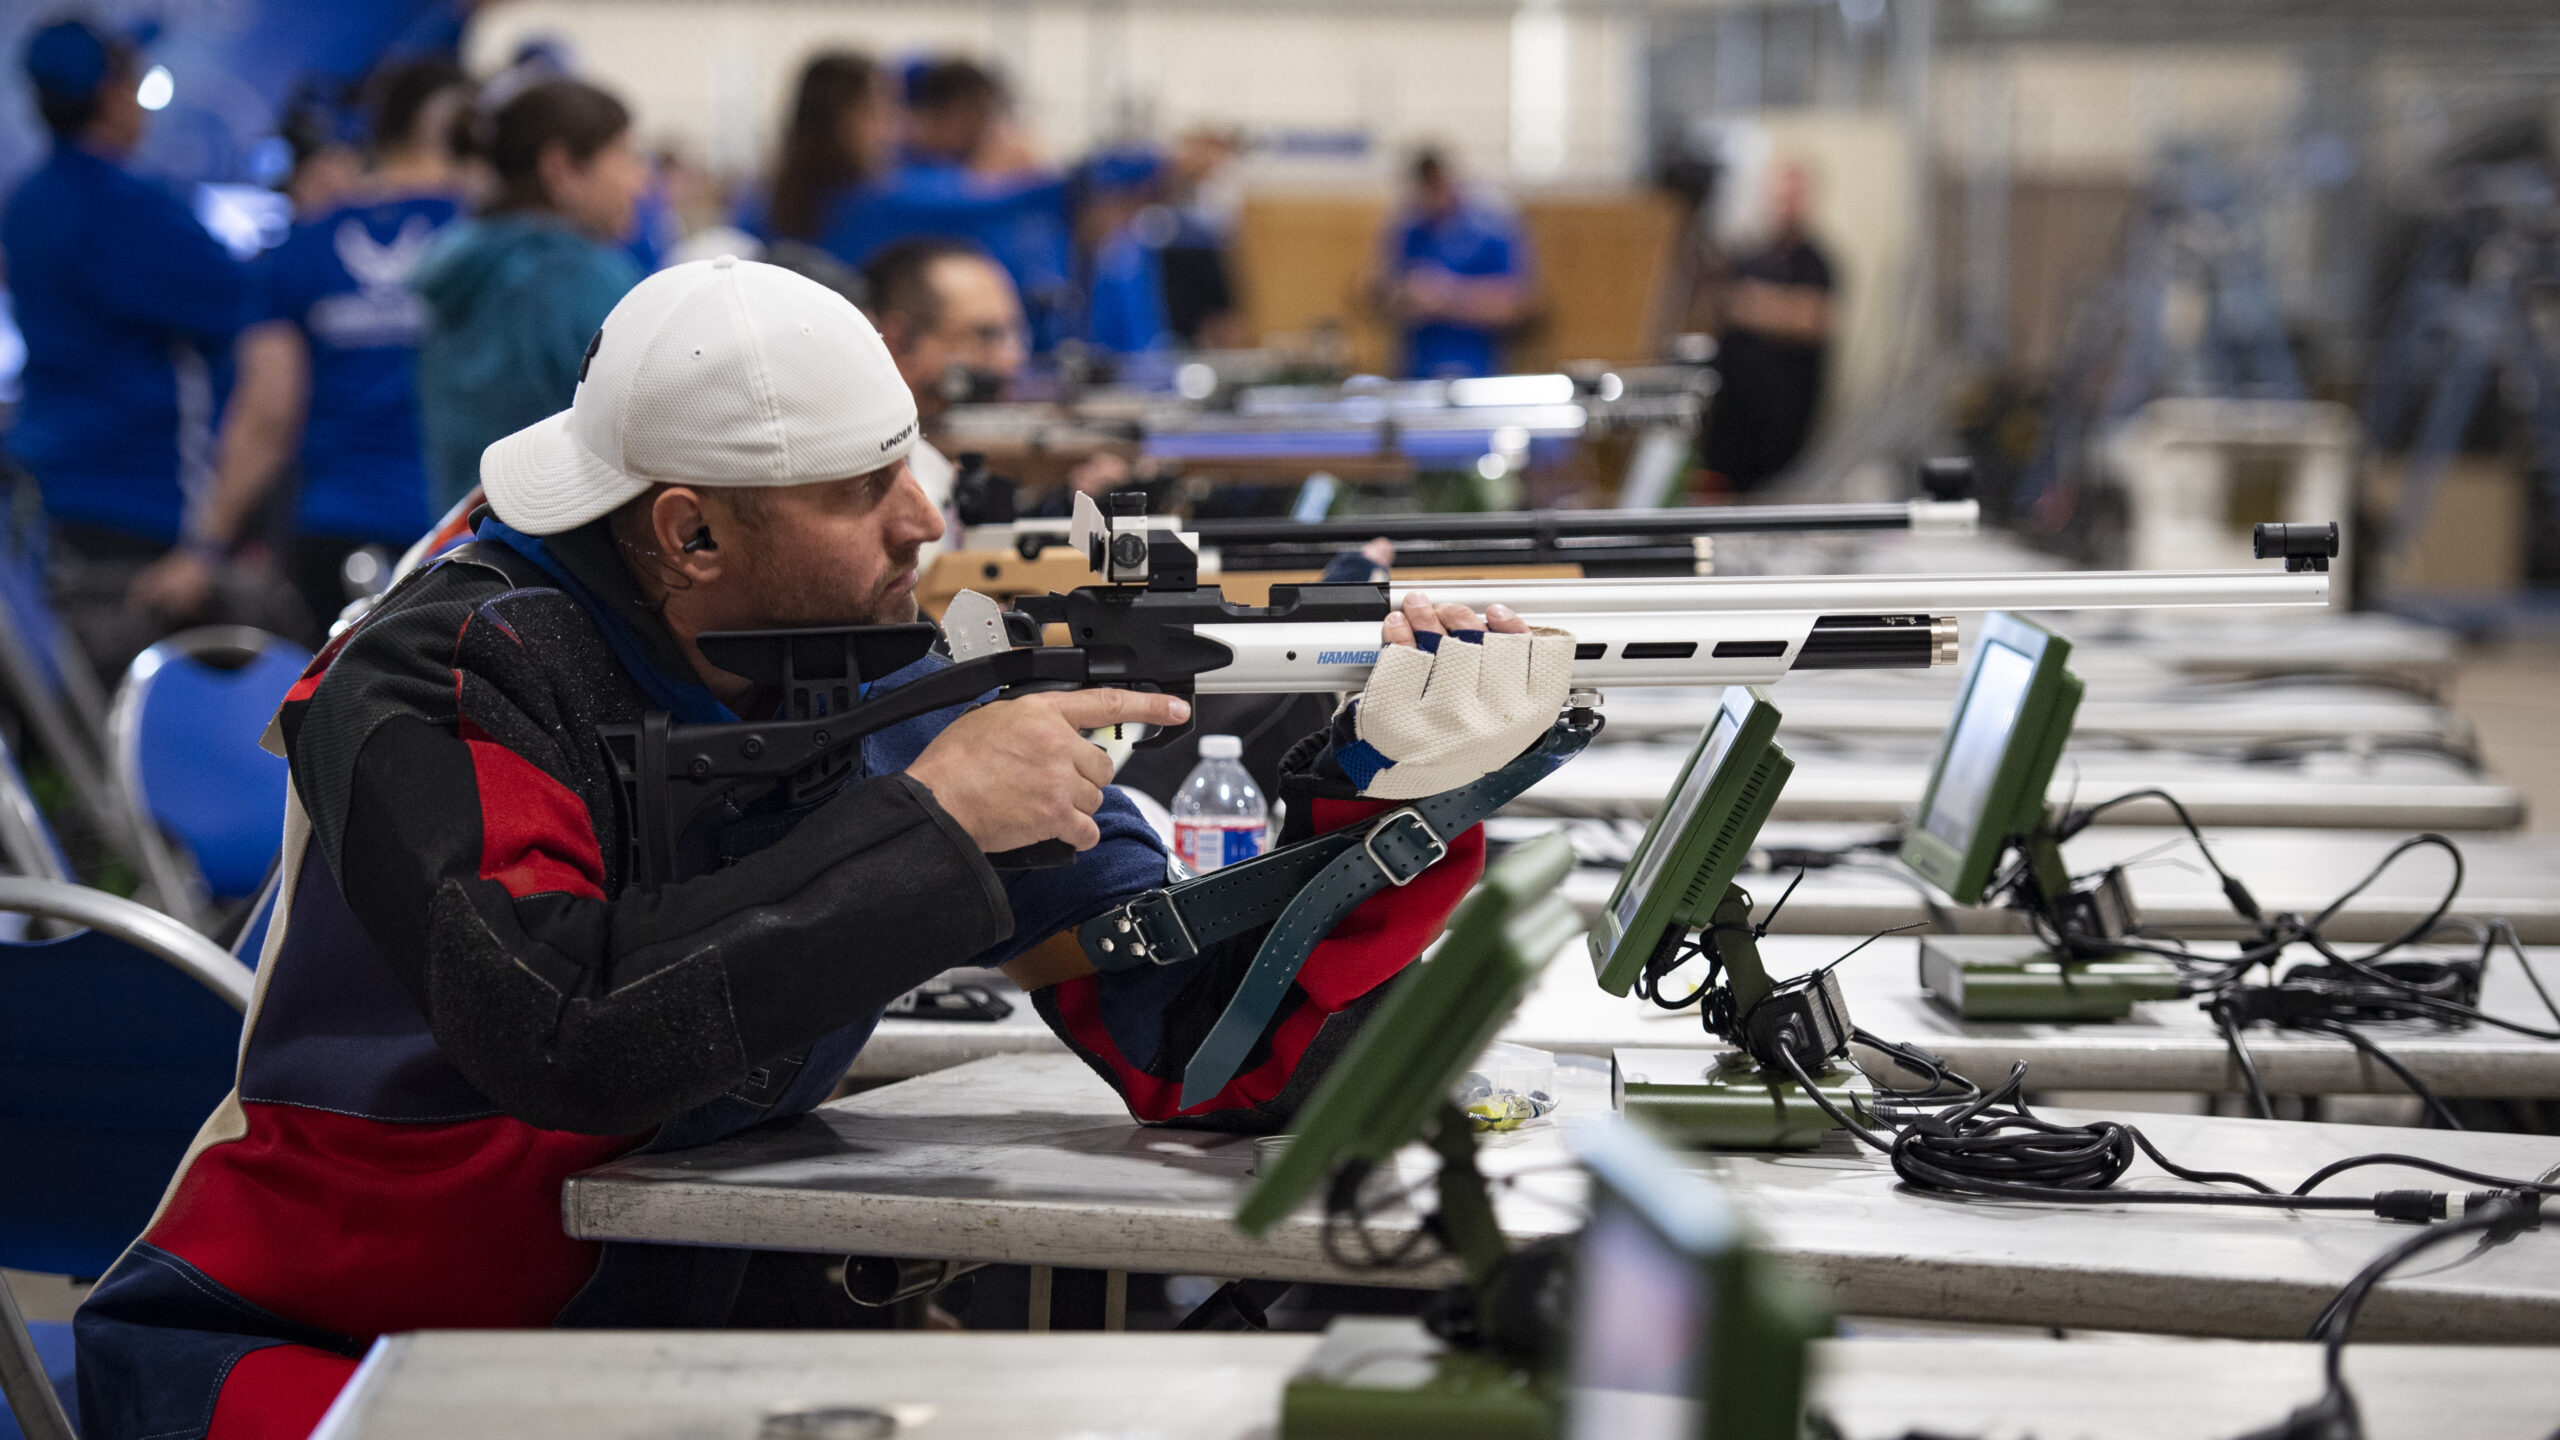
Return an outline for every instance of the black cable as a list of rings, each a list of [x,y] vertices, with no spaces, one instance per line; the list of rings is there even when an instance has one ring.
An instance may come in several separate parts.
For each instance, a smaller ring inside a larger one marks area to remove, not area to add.
[[[2418,1169],[2469,1183],[2548,1195],[2560,1195],[2560,1187],[2545,1180],[2528,1180],[2486,1174],[2419,1157],[2390,1153],[2378,1153],[2357,1156],[2334,1162],[2316,1171],[2297,1186],[2294,1194],[2306,1194],[2328,1179],[2347,1170],[2378,1165],[2387,1165]]]
[[[2342,1368],[2343,1351],[2362,1305],[2391,1271],[2427,1249],[2466,1235],[2483,1234],[2490,1244],[2502,1243],[2523,1229],[2539,1227],[2539,1199],[2496,1193],[2477,1200],[2460,1217],[2430,1226],[2392,1246],[2349,1281],[2315,1321],[2306,1337],[2324,1342],[2324,1374],[2333,1395],[2345,1392]]]
[[[2330,1020],[2315,1023],[2305,1028],[2342,1039],[2392,1072],[2424,1105],[2431,1116],[2445,1129],[2458,1131],[2466,1128],[2425,1084],[2401,1062],[2378,1045],[2343,1022]]]
[[[2154,798],[2168,806],[2191,838],[2204,861],[2220,881],[2225,898],[2242,917],[2254,923],[2262,920],[2262,912],[2255,899],[2240,881],[2223,868],[2183,804],[2167,791],[2159,788],[2145,788],[2127,792],[2078,810],[2069,812],[2055,830],[2056,843],[2069,840],[2105,811],[2137,799]]]
[[[2161,789],[2130,791],[2069,813],[2055,829],[2057,842],[2077,835],[2094,816],[2111,807],[2140,798],[2157,798],[2170,807],[2221,884],[2224,895],[2236,914],[2259,929],[2234,957],[2200,955],[2183,944],[2161,944],[2135,935],[2095,942],[2066,934],[2058,917],[2035,905],[2025,906],[2037,935],[2067,953],[2096,948],[2156,955],[2184,967],[2206,967],[2205,987],[2230,984],[2259,964],[2270,963],[2294,943],[2308,944],[2333,961],[2350,966],[2368,965],[2395,951],[2425,939],[2443,924],[2467,874],[2460,848],[2443,835],[2428,831],[2400,842],[2309,921],[2285,912],[2268,919],[2249,890],[2219,864],[2183,804]],[[2453,862],[2454,875],[2443,897],[2426,917],[2408,931],[2355,958],[2341,955],[2328,945],[2320,929],[2410,851],[2423,847],[2441,848]],[[2023,856],[1999,879],[1998,889],[2014,893],[2028,878]]]
[[[2206,1007],[2216,1020],[2230,1054],[2240,1069],[2253,1107],[2260,1119],[2276,1120],[2271,1101],[2238,1026],[2227,1005],[2217,1002]]]
[[[2466,1235],[2481,1235],[2483,1247],[2502,1243],[2523,1230],[2539,1227],[2539,1198],[2501,1193],[2472,1196],[2460,1217],[2433,1225],[2392,1245],[2343,1286],[2313,1322],[2307,1337],[2323,1344],[2324,1390],[2318,1399],[2299,1407],[2277,1423],[2250,1432],[2237,1440],[2360,1440],[2364,1433],[2358,1406],[2343,1374],[2343,1353],[2362,1305],[2390,1272],[2422,1252]]]
[[[2483,953],[2467,974],[2454,964],[2409,961],[2383,969],[2383,957],[2431,936],[2444,925],[2467,875],[2460,847],[2442,834],[2425,832],[2396,844],[2355,883],[2307,921],[2285,913],[2266,923],[2245,886],[2223,869],[2183,805],[2163,790],[2135,790],[2071,813],[2057,829],[2057,839],[2075,834],[2106,809],[2140,798],[2155,798],[2169,806],[2221,883],[2234,912],[2262,926],[2259,936],[2232,959],[2210,960],[2181,945],[2158,945],[2130,936],[2108,947],[2164,956],[2183,966],[2212,965],[2216,971],[2199,986],[2260,1117],[2274,1119],[2273,1107],[2241,1032],[2253,1020],[2234,1013],[2234,1002],[2250,998],[2229,988],[2258,963],[2270,963],[2293,943],[2305,943],[2337,969],[2369,983],[2364,991],[2299,967],[2272,988],[2280,992],[2255,1019],[2341,1039],[2389,1070],[2422,1102],[2431,1121],[2449,1129],[2463,1128],[2451,1111],[2405,1064],[2352,1026],[2376,1020],[2423,1018],[2445,1023],[2483,1023],[2538,1038],[2560,1040],[2560,1034],[2493,1016],[2448,991],[2475,998],[2478,969],[2501,933],[2548,1011],[2560,1021],[2560,1003],[2547,991],[2506,921],[2474,933]],[[2403,856],[2424,846],[2444,850],[2453,865],[2453,879],[2431,912],[2406,931],[2360,955],[2342,954],[2322,933],[2323,927]],[[2067,951],[2078,949],[2055,917],[2038,909],[2030,914],[2039,935]]]
[[[1336,1171],[1328,1190],[1319,1240],[1325,1258],[1340,1269],[1356,1271],[1392,1270],[1406,1267],[1425,1243],[1439,1240],[1439,1230],[1432,1216],[1389,1249],[1382,1249],[1367,1224],[1374,1211],[1361,1200],[1360,1189],[1374,1169],[1367,1161],[1349,1161]],[[1381,1199],[1378,1209],[1405,1202],[1432,1182],[1424,1180]],[[1345,1230],[1357,1241],[1361,1254],[1356,1257],[1343,1253],[1340,1236]]]
[[[1886,1055],[1903,1068],[1929,1078],[1930,1085],[1927,1091],[1912,1092],[1876,1083],[1879,1096],[1890,1097],[1881,1103],[1915,1106],[1933,1100],[1965,1101],[1981,1095],[1979,1087],[1953,1071],[1943,1059],[1915,1046],[1886,1040],[1860,1028],[1852,1031],[1853,1040]],[[1940,1094],[1950,1084],[1961,1087],[1957,1094]]]
[[[2039,1119],[2017,1098],[2027,1069],[2022,1061],[2000,1087],[1901,1128],[1891,1141],[1884,1140],[1844,1112],[1817,1087],[1792,1049],[1783,1049],[1780,1056],[1803,1090],[1837,1125],[1889,1157],[1898,1176],[1922,1192],[2066,1203],[2154,1203],[2220,1205],[2286,1209],[2375,1210],[2384,1197],[2330,1197],[2284,1194],[2244,1173],[2194,1171],[2168,1159],[2137,1128],[2109,1120],[2071,1127]],[[2250,1194],[2110,1189],[2129,1168],[2137,1152],[2174,1176],[2195,1183],[2235,1183],[2249,1187]]]
[[[2378,861],[2366,875],[2303,925],[2304,938],[2331,960],[2352,966],[2367,964],[2408,945],[2420,942],[2437,928],[2459,894],[2467,872],[2461,849],[2449,838],[2436,832],[2423,832],[2402,841]],[[2329,950],[2320,936],[2321,927],[2374,882],[2402,855],[2424,845],[2444,850],[2455,868],[2451,885],[2429,915],[2405,933],[2352,960]]]
[[[2331,1175],[2363,1165],[2404,1163],[2475,1183],[2522,1191],[2560,1193],[2560,1186],[2485,1175],[2398,1156],[2360,1156],[2333,1164],[2288,1193],[2244,1173],[2194,1170],[2169,1159],[2138,1128],[2113,1120],[2073,1126],[2037,1118],[2020,1097],[2028,1067],[2020,1061],[2001,1085],[1963,1102],[1897,1125],[1880,1107],[1877,1115],[1894,1134],[1888,1141],[1843,1110],[1815,1084],[1798,1053],[1800,1036],[1790,1027],[1777,1054],[1807,1097],[1841,1128],[1889,1158],[1898,1177],[1922,1193],[2057,1203],[2180,1204],[2370,1212],[2387,1219],[2423,1221],[2443,1214],[2448,1197],[2438,1191],[2406,1190],[2355,1196],[2318,1196],[2310,1191]],[[2195,1184],[2238,1184],[2250,1193],[2115,1189],[2138,1153],[2175,1178]]]
[[[2511,922],[2502,917],[2492,921],[2483,940],[2484,962],[2489,943],[2501,937],[2513,954],[2520,968],[2556,1023],[2560,1023],[2560,1005],[2546,987],[2528,957]]]

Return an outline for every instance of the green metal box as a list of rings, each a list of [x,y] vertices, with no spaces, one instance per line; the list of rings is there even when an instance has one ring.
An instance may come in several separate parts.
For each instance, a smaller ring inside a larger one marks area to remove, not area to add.
[[[1790,1079],[1774,1078],[1756,1069],[1748,1057],[1737,1050],[1625,1048],[1613,1052],[1613,1102],[1621,1112],[1672,1143],[1693,1148],[1756,1150],[1805,1150],[1817,1147],[1840,1127]],[[1840,1109],[1864,1121],[1871,1118],[1872,1085],[1857,1071],[1839,1066],[1813,1078],[1822,1091]]]
[[[1960,1018],[1975,1021],[2100,1021],[2126,1018],[2139,1001],[2180,999],[2180,973],[2168,961],[2134,952],[2120,952],[2108,959],[2070,960],[2032,936],[1930,936],[1919,941],[1919,984],[1937,1005]]]

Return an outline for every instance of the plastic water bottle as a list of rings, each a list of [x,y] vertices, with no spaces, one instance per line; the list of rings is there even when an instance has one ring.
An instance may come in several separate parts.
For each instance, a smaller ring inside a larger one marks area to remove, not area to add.
[[[1203,735],[1199,742],[1200,759],[1172,803],[1176,857],[1197,874],[1260,855],[1268,846],[1268,811],[1263,797],[1240,762],[1241,741],[1234,735]]]

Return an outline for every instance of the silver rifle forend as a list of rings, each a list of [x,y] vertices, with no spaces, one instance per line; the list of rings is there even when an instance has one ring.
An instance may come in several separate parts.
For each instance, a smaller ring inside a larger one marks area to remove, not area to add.
[[[1113,683],[1109,672],[1140,651],[1160,652],[1145,636],[1180,629],[1189,641],[1185,678],[1194,693],[1349,692],[1364,687],[1380,646],[1376,621],[1415,590],[1478,610],[1504,604],[1531,623],[1570,631],[1576,638],[1576,686],[1767,684],[1796,669],[1921,668],[1956,661],[1956,615],[1964,612],[2326,605],[2329,595],[2327,560],[2337,549],[2336,526],[2260,526],[2260,553],[2285,557],[2286,570],[2059,572],[1648,579],[1462,580],[1379,590],[1379,609],[1358,601],[1363,586],[1275,587],[1272,606],[1223,618],[1216,590],[1196,583],[1196,556],[1177,532],[1145,516],[1139,496],[1115,495],[1112,515],[1080,493],[1074,505],[1073,541],[1107,586],[1020,605],[1049,619],[1073,619],[1074,642],[1095,650],[1094,683]],[[1143,659],[1127,678],[1153,680]]]
[[[1419,588],[1437,601],[1510,606],[1532,624],[1568,630],[1576,637],[1576,686],[1769,684],[1798,669],[1919,668],[1956,661],[1957,613],[1986,611],[2325,605],[2329,589],[2325,572],[2101,572],[1618,581],[1463,582]],[[1199,625],[1194,632],[1227,648],[1234,661],[1196,677],[1199,694],[1349,691],[1363,687],[1380,643],[1373,627],[1350,623],[1297,624]]]

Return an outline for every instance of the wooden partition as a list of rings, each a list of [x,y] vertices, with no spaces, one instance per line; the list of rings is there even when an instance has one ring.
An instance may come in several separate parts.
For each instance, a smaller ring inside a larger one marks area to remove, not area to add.
[[[1603,195],[1542,197],[1523,202],[1520,213],[1539,267],[1540,301],[1537,317],[1515,338],[1505,363],[1513,370],[1540,370],[1580,358],[1629,362],[1653,354],[1653,315],[1679,226],[1677,205],[1647,191]],[[1396,337],[1375,313],[1362,289],[1390,209],[1384,195],[1272,194],[1248,197],[1241,214],[1232,258],[1243,310],[1256,342],[1296,349],[1326,331],[1339,336],[1352,368],[1384,373],[1398,362]]]
[[[1395,339],[1360,292],[1389,209],[1383,195],[1268,194],[1250,196],[1242,207],[1232,257],[1240,299],[1254,342],[1298,350],[1326,330],[1340,335],[1349,348],[1343,360],[1356,370],[1382,373],[1396,362]]]
[[[1591,359],[1626,362],[1651,358],[1656,350],[1655,318],[1681,220],[1677,204],[1651,191],[1582,197],[1545,197],[1523,203],[1522,214],[1540,270],[1540,315],[1512,342],[1506,361],[1514,371],[1545,371],[1571,361]]]

